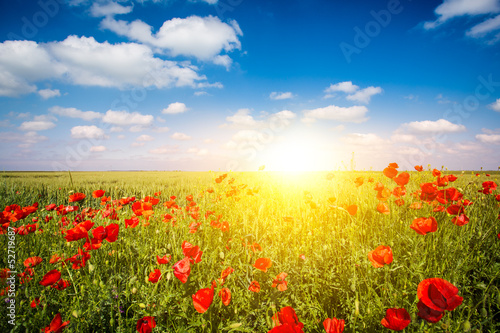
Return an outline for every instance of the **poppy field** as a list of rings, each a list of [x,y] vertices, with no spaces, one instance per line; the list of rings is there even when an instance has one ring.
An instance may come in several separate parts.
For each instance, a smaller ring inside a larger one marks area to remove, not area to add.
[[[397,163],[390,163],[383,171],[284,173],[264,171],[243,172],[5,172],[1,174],[0,205],[0,237],[2,244],[0,258],[0,332],[383,332],[500,332],[500,172],[451,171],[419,166],[411,171],[400,171]]]

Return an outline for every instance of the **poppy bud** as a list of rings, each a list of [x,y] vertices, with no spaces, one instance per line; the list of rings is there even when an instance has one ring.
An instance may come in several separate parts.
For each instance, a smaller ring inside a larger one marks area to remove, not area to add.
[[[131,291],[132,293],[133,294],[137,293],[137,288],[135,287],[133,287]]]
[[[480,316],[487,317],[487,312],[485,308],[483,307],[481,310],[480,314],[482,315]]]
[[[464,332],[468,332],[470,330],[471,326],[470,322],[467,319],[463,324],[463,328]]]
[[[139,303],[139,307],[144,309],[146,306],[144,303]]]
[[[73,309],[72,314],[75,318],[78,318],[78,312],[75,310],[74,311]]]
[[[357,298],[356,297],[355,304],[355,314],[354,314],[356,317],[359,316],[359,302]]]

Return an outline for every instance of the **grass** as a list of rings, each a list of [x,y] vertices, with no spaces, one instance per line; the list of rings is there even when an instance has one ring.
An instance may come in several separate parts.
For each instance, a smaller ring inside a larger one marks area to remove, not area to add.
[[[461,332],[468,328],[486,332],[500,331],[500,239],[499,203],[493,195],[478,194],[482,181],[498,181],[499,172],[490,172],[490,178],[483,172],[459,172],[453,186],[474,204],[466,209],[470,222],[463,226],[455,226],[446,212],[433,212],[433,207],[425,202],[420,210],[409,209],[409,204],[420,200],[411,195],[422,183],[435,181],[430,172],[411,172],[403,207],[396,206],[393,196],[387,201],[391,213],[386,215],[378,213],[375,183],[380,182],[392,189],[397,185],[380,172],[353,172],[335,172],[332,180],[325,180],[326,173],[289,174],[268,172],[231,173],[219,185],[213,180],[223,173],[201,172],[6,172],[0,175],[0,209],[12,204],[27,206],[39,201],[39,209],[25,219],[11,224],[16,227],[30,223],[33,217],[39,217],[37,232],[15,238],[16,271],[24,271],[23,261],[28,257],[40,256],[44,261],[34,268],[32,280],[22,285],[17,277],[15,327],[1,319],[0,332],[37,332],[48,325],[57,312],[70,323],[64,332],[135,332],[138,319],[154,315],[157,325],[153,332],[268,332],[272,327],[272,315],[285,306],[293,307],[306,332],[324,332],[322,321],[333,317],[345,320],[345,332],[366,332],[389,331],[380,324],[387,308],[406,308],[412,319],[405,332]],[[61,215],[43,208],[50,203],[69,205],[69,194],[76,192],[86,193],[86,200],[76,203],[81,209],[65,216],[72,222],[84,206],[104,211],[99,199],[92,198],[92,191],[102,189],[113,199],[135,196],[139,200],[162,191],[148,224],[126,229],[124,219],[130,219],[133,214],[130,204],[117,211],[118,220],[103,218],[99,212],[92,220],[96,227],[116,223],[121,227],[115,243],[104,242],[101,248],[90,252],[92,258],[79,270],[48,263],[53,253],[72,257],[86,240],[66,242],[60,230]],[[423,279],[440,277],[457,286],[464,302],[434,325],[417,316],[417,286]],[[211,284],[229,266],[235,269],[223,285],[232,291],[230,306],[224,306],[217,294],[221,286],[216,287],[214,300],[207,312],[199,314],[193,306],[192,295]],[[181,246],[184,240],[198,246],[203,252],[202,262],[192,265],[188,283],[182,284],[173,274],[172,265],[184,257]],[[373,268],[366,255],[380,245],[392,247],[394,262],[381,268]],[[62,278],[71,281],[71,286],[61,291],[38,284],[45,273],[56,268],[62,272]],[[409,227],[415,218],[435,216],[439,229],[422,237]],[[201,225],[195,233],[190,233],[189,224],[195,220],[185,211],[187,195],[192,195],[199,208]],[[171,212],[163,204],[173,195],[182,210],[177,212],[177,224],[163,222],[163,215]],[[287,272],[288,289],[282,292],[270,286],[280,272]],[[252,267],[257,258],[271,258],[272,265],[266,273]],[[226,232],[209,224],[218,215],[230,225]],[[162,277],[157,284],[149,282],[147,276],[157,268],[161,269]],[[173,257],[169,265],[158,265],[155,258],[167,254]],[[255,293],[247,290],[253,279],[261,284],[261,292]],[[340,206],[357,204],[358,212],[353,216]],[[30,302],[38,296],[45,307],[30,308]],[[7,251],[2,250],[0,268],[7,267]],[[7,305],[0,305],[0,318],[7,318]],[[263,251],[254,252],[247,244],[259,243]],[[361,176],[365,182],[358,188],[353,180]],[[2,235],[2,249],[7,249],[7,235]],[[46,216],[54,217],[50,222],[43,222]],[[205,219],[207,210],[215,213]],[[214,193],[205,192],[213,187]]]

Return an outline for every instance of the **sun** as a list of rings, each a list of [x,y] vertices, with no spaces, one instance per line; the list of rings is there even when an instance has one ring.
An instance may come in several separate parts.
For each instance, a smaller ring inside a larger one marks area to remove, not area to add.
[[[266,162],[266,170],[289,172],[301,172],[325,170],[329,154],[325,151],[321,149],[321,145],[317,142],[311,139],[298,137],[293,139],[285,140],[275,144],[269,150]]]

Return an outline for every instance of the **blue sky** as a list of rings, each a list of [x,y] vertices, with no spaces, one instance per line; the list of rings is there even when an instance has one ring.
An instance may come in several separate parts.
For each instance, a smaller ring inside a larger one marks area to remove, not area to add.
[[[500,0],[374,1],[338,1],[162,0],[126,1],[44,0],[38,1],[15,0],[0,3],[0,137],[1,169],[8,170],[254,170],[265,164],[267,170],[334,170],[350,168],[353,154],[356,169],[381,169],[391,162],[397,162],[404,170],[420,164],[457,170],[478,169],[496,170],[500,163]]]

